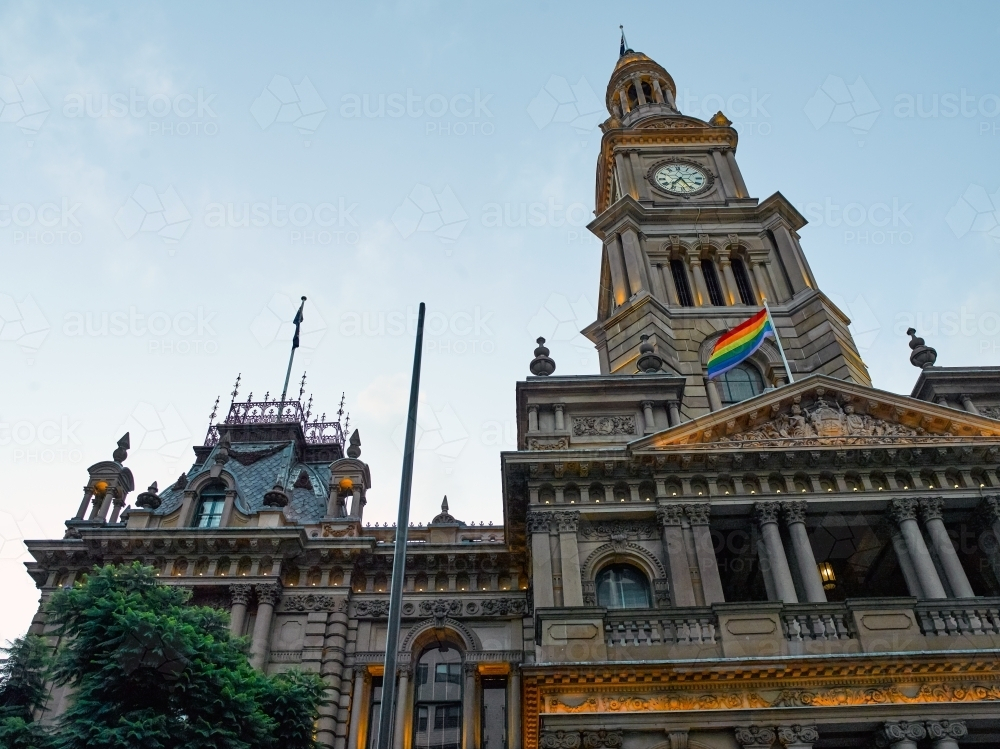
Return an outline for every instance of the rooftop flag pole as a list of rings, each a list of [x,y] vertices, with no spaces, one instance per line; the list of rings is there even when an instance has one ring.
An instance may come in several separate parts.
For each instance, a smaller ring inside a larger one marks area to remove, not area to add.
[[[295,327],[292,343],[289,361],[280,402],[283,404],[286,398],[295,350],[299,347],[300,326],[304,318],[303,314],[303,310],[306,297],[302,295],[300,306],[293,320]]]
[[[774,333],[774,339],[779,351],[786,373],[788,380],[788,384],[792,384],[794,381],[789,364],[782,346],[779,335],[768,305],[766,297],[763,297],[763,302]]]
[[[396,529],[385,652],[382,698],[378,726],[378,749],[389,749],[395,710],[405,710],[405,705],[397,705],[396,682],[397,654],[399,644],[402,598],[404,579],[415,440],[425,307],[425,303],[420,303],[419,308],[415,349],[403,459],[399,507]]]

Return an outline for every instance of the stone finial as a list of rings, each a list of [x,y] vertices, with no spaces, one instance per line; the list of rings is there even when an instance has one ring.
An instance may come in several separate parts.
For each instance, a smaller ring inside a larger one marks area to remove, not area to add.
[[[663,363],[663,359],[655,353],[654,347],[650,340],[650,335],[643,334],[639,337],[641,342],[639,348],[640,356],[637,363],[640,372],[650,374],[660,371]]]
[[[136,500],[136,506],[153,510],[157,509],[161,503],[161,499],[158,495],[158,486],[155,480],[145,492],[140,493]]]
[[[732,123],[720,110],[709,120],[709,124],[714,127],[729,127]]]
[[[123,463],[127,456],[127,450],[130,449],[130,435],[127,431],[117,442],[117,448],[113,453],[113,460],[118,463]]]
[[[532,374],[538,376],[547,376],[552,374],[556,370],[556,365],[553,359],[549,357],[550,350],[545,345],[545,338],[539,337],[536,341],[539,345],[534,351],[534,358],[528,366]]]
[[[935,364],[937,356],[937,351],[933,348],[925,345],[925,341],[923,338],[916,336],[916,329],[911,327],[907,329],[906,333],[912,337],[909,343],[912,352],[909,358],[912,365],[921,368],[929,368]]]
[[[276,508],[282,508],[288,505],[289,501],[288,495],[284,490],[280,483],[276,483],[272,489],[265,493],[263,501],[265,506]]]
[[[188,483],[188,478],[186,472],[183,472],[178,478],[173,486],[173,488],[177,490],[181,490],[185,489]]]
[[[347,450],[347,457],[354,459],[359,458],[361,454],[361,442],[358,429],[355,429],[349,440],[349,446]]]
[[[446,494],[443,499],[441,506],[441,513],[449,513],[449,507]]]
[[[465,525],[450,514],[448,505],[447,496],[445,495],[442,502],[440,513],[432,519],[430,525],[441,524],[458,524]]]

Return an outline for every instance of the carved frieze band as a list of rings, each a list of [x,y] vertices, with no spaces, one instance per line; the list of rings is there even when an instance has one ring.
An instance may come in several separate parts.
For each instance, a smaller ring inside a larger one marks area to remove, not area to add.
[[[404,601],[402,608],[403,616],[409,618],[478,617],[482,616],[497,617],[519,617],[532,614],[531,606],[525,598],[495,598],[466,600],[455,598],[414,601]],[[353,616],[360,618],[387,618],[389,610],[389,600],[375,600],[358,600],[353,603]]]
[[[612,416],[589,416],[583,417],[579,416],[573,418],[573,436],[601,436],[636,435],[635,415],[614,415]]]

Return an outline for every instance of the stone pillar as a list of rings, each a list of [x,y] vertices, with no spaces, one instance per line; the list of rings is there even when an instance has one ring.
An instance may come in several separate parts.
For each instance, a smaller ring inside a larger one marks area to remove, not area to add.
[[[124,506],[124,500],[117,497],[114,497],[112,505],[112,511],[111,516],[108,522],[113,524],[118,522],[118,518],[121,511]]]
[[[630,296],[634,296],[641,290],[650,288],[647,265],[635,228],[628,227],[621,232],[621,240],[627,275],[629,284]],[[640,185],[645,185],[644,180]]]
[[[770,300],[776,295],[771,292],[764,268],[761,262],[753,260],[747,260],[757,285],[758,293],[761,298],[765,297]],[[773,301],[782,301],[774,298]]]
[[[689,259],[689,266],[694,283],[693,293],[695,306],[707,306],[710,302],[703,270],[701,266],[700,258],[693,257]]]
[[[705,385],[709,402],[710,410],[714,412],[722,409],[723,405],[717,387],[716,383],[713,379],[705,378]]]
[[[798,599],[791,573],[785,553],[778,525],[779,502],[756,502],[754,509],[763,538],[775,586],[775,593],[778,599],[786,603],[797,603]]]
[[[350,510],[350,516],[362,520],[363,508],[365,502],[362,495],[362,488],[358,485],[354,485],[352,492],[352,500]]]
[[[258,602],[257,614],[254,626],[250,651],[250,663],[255,669],[263,670],[266,666],[269,649],[270,635],[274,609],[280,599],[281,593],[280,584],[271,583],[255,585]]]
[[[661,269],[666,290],[669,304],[673,306],[680,306],[680,301],[669,260]]]
[[[925,597],[920,586],[919,580],[904,539],[897,528],[892,534],[891,538],[895,553],[907,586],[909,594],[914,597],[920,599]]]
[[[969,733],[964,721],[939,720],[940,721],[927,721],[925,725],[928,737],[932,742],[932,749],[959,749],[958,739],[963,738]]]
[[[950,407],[948,400],[944,395],[938,395],[935,400],[938,405],[945,407]]]
[[[565,430],[564,405],[565,404],[559,403],[553,405],[555,428],[555,430],[560,431]]]
[[[718,566],[709,524],[710,512],[710,505],[706,503],[685,505],[685,512],[691,525],[704,602],[706,606],[725,600]]]
[[[518,663],[512,663],[508,689],[508,737],[507,746],[511,749],[521,746],[521,678]]]
[[[397,668],[398,678],[395,721],[392,740],[393,749],[403,749],[406,743],[406,718],[411,697],[409,693],[410,666],[401,666]]]
[[[83,520],[84,518],[93,496],[92,492],[89,487],[85,487],[83,498],[75,518],[77,520]]]
[[[577,535],[579,516],[579,512],[560,512],[555,514],[559,536],[563,593],[563,605],[569,607],[576,607],[583,606],[582,584]]]
[[[779,260],[784,266],[791,285],[791,291],[793,296],[799,292],[812,287],[813,283],[805,260],[797,250],[790,227],[782,220],[778,220],[769,227],[771,230],[777,245],[775,249]]]
[[[920,500],[920,508],[923,520],[935,550],[954,595],[959,598],[971,598],[975,596],[965,571],[962,566],[942,519],[943,497],[934,497]]]
[[[802,501],[783,502],[783,508],[795,556],[808,602],[828,602],[805,525],[806,502]]]
[[[248,584],[231,584],[229,588],[231,599],[230,632],[234,637],[238,637],[242,636],[244,626],[247,607],[251,593],[251,586]]]
[[[354,687],[351,698],[349,734],[348,747],[358,747],[358,741],[363,711],[368,701],[366,697],[366,689],[369,683],[367,676],[367,670],[359,665],[355,667]]]
[[[681,420],[679,409],[679,402],[676,400],[671,400],[667,402],[669,418],[669,425],[672,427],[680,424]]]
[[[927,732],[922,724],[903,721],[897,722],[886,722],[876,733],[876,746],[891,749],[918,749],[917,741],[926,737]]]
[[[727,303],[731,305],[742,304],[742,300],[740,296],[738,286],[731,265],[731,259],[722,255],[719,259],[719,265],[722,271],[722,276],[724,283],[724,292]]]
[[[964,410],[972,414],[979,415],[979,412],[972,400],[969,394],[962,394],[960,397]]]
[[[477,691],[477,664],[467,662],[463,664],[464,675],[463,704],[463,734],[462,749],[477,749],[476,735],[478,707],[479,702]]]
[[[735,728],[735,735],[737,743],[744,749],[771,749],[776,739],[776,732],[774,728],[768,727],[762,727],[752,725],[748,727]]]
[[[818,730],[815,726],[811,726],[793,725],[794,726],[782,726],[777,729],[778,740],[784,749],[812,749],[813,744],[819,740]]]
[[[530,536],[531,544],[532,575],[534,594],[534,608],[544,608],[554,606],[553,576],[552,559],[549,542],[549,531],[553,513],[547,512],[530,512],[527,516],[527,531]]]
[[[644,417],[644,434],[652,434],[656,431],[653,412],[653,401],[648,400],[641,403]]]
[[[684,607],[697,605],[685,546],[683,534],[684,507],[680,505],[668,505],[656,509],[657,520],[661,526],[663,542],[670,580],[672,605]]]
[[[528,432],[538,432],[538,405],[527,405],[528,423]]]
[[[917,508],[917,500],[905,498],[903,499],[893,499],[890,508],[890,514],[899,527],[919,581],[924,596],[929,599],[946,599],[946,594],[917,522],[916,518]]]
[[[318,731],[320,743],[326,742],[332,747],[337,731],[337,713],[343,688],[343,674],[347,640],[348,604],[346,597],[336,600],[332,611],[328,612],[320,666],[321,675],[327,685],[326,702],[319,707]]]

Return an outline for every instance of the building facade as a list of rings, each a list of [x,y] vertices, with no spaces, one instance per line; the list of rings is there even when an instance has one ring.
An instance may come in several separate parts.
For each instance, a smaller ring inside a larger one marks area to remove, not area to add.
[[[382,673],[395,528],[364,521],[365,498],[372,483],[357,431],[347,440],[339,423],[312,422],[301,401],[232,401],[226,418],[212,426],[190,469],[162,491],[155,483],[134,498],[125,437],[110,460],[92,465],[81,503],[63,539],[29,542],[29,570],[45,599],[96,564],[140,560],[156,568],[165,583],[191,588],[193,602],[227,608],[233,633],[249,638],[252,665],[272,673],[295,666],[322,674],[330,692],[316,728],[320,744],[336,748],[373,747],[383,679],[397,678],[400,698],[392,741],[396,749],[815,749],[876,746],[900,749],[1000,746],[1000,369],[936,367],[936,352],[913,334],[911,360],[921,371],[910,396],[875,390],[849,331],[849,320],[819,289],[796,233],[806,221],[779,192],[763,201],[750,197],[736,160],[737,133],[721,112],[705,122],[678,112],[671,75],[645,55],[624,49],[608,85],[592,229],[603,243],[597,320],[584,331],[599,351],[600,375],[563,377],[541,339],[526,379],[515,386],[519,449],[501,454],[504,526],[464,523],[447,511],[409,529],[399,669]],[[714,380],[706,379],[707,359],[718,336],[756,312],[768,300],[794,382],[770,339],[745,363]],[[33,631],[50,632],[40,608]],[[67,695],[56,693],[51,712],[57,715]]]

